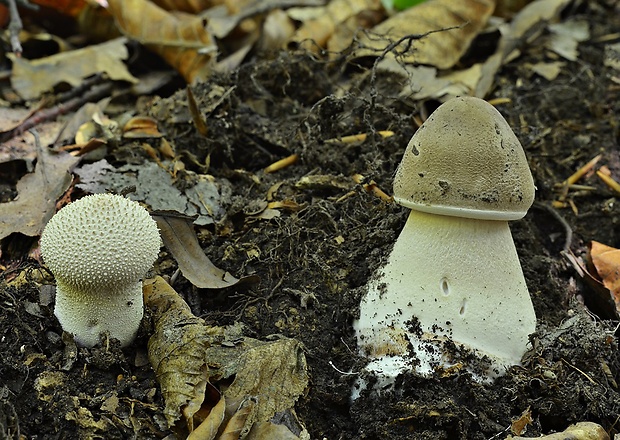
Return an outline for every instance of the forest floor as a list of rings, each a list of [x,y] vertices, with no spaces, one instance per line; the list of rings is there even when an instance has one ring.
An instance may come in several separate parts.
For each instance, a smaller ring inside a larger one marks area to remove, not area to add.
[[[367,392],[351,403],[351,389],[367,361],[358,354],[352,327],[366,283],[384,263],[407,217],[408,210],[386,201],[349,178],[357,173],[390,195],[393,176],[418,120],[426,117],[440,103],[408,101],[399,97],[400,80],[383,72],[371,77],[369,66],[347,64],[344,60],[324,61],[305,53],[283,52],[273,59],[254,59],[228,74],[218,74],[193,89],[200,107],[211,106],[206,137],[188,129],[186,91],[136,104],[138,113],[151,115],[177,150],[196,160],[185,162],[189,171],[203,172],[206,159],[210,176],[226,184],[229,197],[221,202],[226,214],[220,222],[198,228],[202,249],[215,265],[238,277],[254,275],[261,281],[220,290],[198,289],[180,275],[172,285],[207,324],[224,326],[242,322],[244,334],[262,341],[279,334],[302,342],[310,376],[308,389],[295,405],[296,414],[313,439],[478,439],[507,438],[512,422],[530,413],[527,437],[563,430],[571,423],[586,421],[598,422],[612,435],[620,432],[620,353],[617,340],[617,312],[598,299],[571,262],[584,260],[590,240],[620,248],[620,206],[617,196],[591,171],[578,182],[591,188],[562,194],[557,186],[600,153],[599,167],[605,164],[613,176],[620,179],[620,74],[605,64],[604,45],[595,38],[620,30],[619,10],[585,2],[570,15],[589,22],[592,39],[579,45],[579,60],[566,63],[552,82],[532,72],[531,66],[543,60],[546,52],[533,42],[499,72],[489,99],[506,98],[498,107],[523,144],[536,183],[536,202],[525,218],[510,225],[537,316],[537,330],[522,366],[515,367],[491,384],[479,384],[463,371],[425,379],[413,373],[399,376],[396,389],[378,395]],[[171,433],[163,422],[163,400],[145,353],[152,324],[147,321],[136,342],[125,350],[113,345],[68,353],[48,295],[41,293],[40,281],[52,281],[31,259],[18,268],[30,276],[4,284],[0,292],[0,425],[6,433],[18,426],[23,438],[163,438]],[[105,156],[112,166],[139,165],[154,160],[127,139]],[[177,267],[169,252],[162,251],[153,272],[171,278]],[[272,174],[263,171],[268,164],[297,153],[299,161]],[[261,215],[271,200],[288,201],[288,208]],[[325,142],[358,133],[369,133],[364,142]],[[225,90],[224,98],[213,105],[213,90]],[[44,380],[62,383],[48,393]],[[385,129],[394,132],[389,138],[377,133]],[[111,395],[119,397],[111,407]]]

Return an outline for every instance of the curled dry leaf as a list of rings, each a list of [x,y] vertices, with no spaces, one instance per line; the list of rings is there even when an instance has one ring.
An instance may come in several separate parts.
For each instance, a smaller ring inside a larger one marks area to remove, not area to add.
[[[503,30],[496,52],[483,63],[481,77],[476,87],[474,95],[481,98],[485,97],[491,89],[495,81],[495,76],[500,67],[505,63],[513,58],[513,54],[517,52],[521,46],[532,39],[536,34],[541,32],[545,27],[547,23],[559,15],[562,10],[570,3],[570,0],[537,0],[524,7],[513,19],[509,25]]]
[[[245,438],[245,440],[270,440],[274,439],[283,440],[299,440],[300,437],[292,433],[286,426],[277,424],[270,422],[258,422],[253,425],[251,430]]]
[[[229,273],[215,266],[205,254],[200,246],[191,220],[182,217],[161,214],[153,216],[157,223],[165,246],[174,256],[182,273],[191,283],[200,288],[219,289],[233,286],[241,281],[253,282],[257,281],[257,277],[246,277],[241,280],[237,279]]]
[[[0,204],[0,240],[13,233],[19,233],[29,236],[36,236],[40,234],[44,226],[54,213],[56,202],[68,188],[72,180],[70,172],[80,159],[66,153],[54,154],[44,147],[38,147],[37,163],[34,172],[26,174],[17,183],[16,188],[19,195],[15,200]]]
[[[595,241],[590,242],[589,254],[590,260],[596,271],[600,277],[603,284],[610,292],[616,307],[616,313],[620,314],[620,250]]]
[[[11,85],[22,98],[28,100],[38,98],[42,93],[50,91],[59,83],[65,82],[75,87],[80,86],[85,78],[98,73],[106,73],[110,79],[126,81],[136,83],[138,79],[131,75],[123,61],[128,57],[125,37],[98,44],[33,60],[29,60],[17,57],[12,54],[6,54],[13,61],[13,68],[11,74]]]
[[[194,420],[199,420],[197,412],[204,413],[205,393],[207,384],[234,377],[233,383],[224,392],[225,402],[207,410],[211,412],[203,421],[192,439],[210,439],[219,430],[223,439],[244,437],[256,422],[267,422],[279,413],[286,429],[292,432],[300,432],[305,429],[297,420],[292,409],[299,396],[306,390],[308,383],[307,365],[301,344],[297,340],[284,338],[276,341],[264,342],[242,336],[240,325],[225,327],[207,327],[203,320],[193,315],[184,300],[160,276],[146,281],[143,289],[146,306],[151,310],[155,324],[155,331],[149,340],[148,347],[149,360],[154,370],[165,400],[164,414],[170,427],[174,428],[182,413],[190,432],[194,431]],[[222,417],[222,405],[226,406],[226,414]]]
[[[157,125],[158,125],[156,120],[147,116],[133,116],[122,128],[124,138],[141,139],[145,139],[162,138],[163,136],[161,132],[159,132]]]
[[[153,279],[145,281],[143,290],[146,306],[152,311],[156,330],[149,340],[148,347],[149,360],[155,372],[156,379],[160,385],[165,404],[164,413],[169,427],[173,427],[182,413],[191,432],[193,428],[193,416],[200,409],[205,397],[205,392],[208,381],[208,368],[206,358],[206,349],[208,348],[212,330],[205,326],[204,321],[192,314],[190,308],[166,281],[159,276]]]
[[[555,433],[540,437],[518,437],[508,436],[506,440],[610,440],[609,436],[603,427],[593,422],[580,422],[570,426],[565,430],[561,432]]]
[[[237,361],[236,375],[234,381],[224,394],[229,399],[241,399],[251,396],[260,396],[245,425],[248,430],[256,422],[264,422],[270,420],[275,414],[292,408],[299,397],[306,389],[308,382],[307,366],[301,343],[294,339],[283,339],[273,342],[262,343],[242,352]]]
[[[523,434],[526,430],[528,425],[532,424],[532,414],[529,406],[527,409],[523,411],[521,415],[517,418],[512,420],[511,425],[511,432],[514,434],[519,435]]]
[[[391,56],[398,54],[398,58],[404,62],[431,65],[441,69],[448,69],[455,65],[484,26],[492,13],[495,4],[494,0],[429,0],[421,4],[396,14],[376,26],[359,38],[361,47],[355,52],[355,56],[378,56],[390,45],[410,35],[425,35],[421,38],[405,39],[386,55]]]
[[[217,48],[203,18],[191,15],[179,13],[175,15],[146,0],[109,0],[109,10],[114,17],[119,28],[123,33],[139,42],[158,54],[181,74],[189,84],[207,78],[211,72],[217,52]]]
[[[225,419],[227,403],[225,397],[221,396],[218,402],[210,411],[208,415],[196,429],[191,432],[187,438],[187,440],[211,440],[215,439],[222,423]]]
[[[254,411],[257,402],[257,398],[251,396],[246,398],[238,405],[236,410],[224,428],[224,429],[218,440],[235,440],[239,439],[250,414]]]
[[[191,13],[195,13],[203,11],[215,6],[225,3],[225,0],[151,0],[156,4],[162,8],[169,11],[179,11]]]
[[[377,11],[382,8],[380,0],[333,0],[325,6],[321,8],[321,12],[304,21],[302,26],[297,30],[291,39],[292,42],[297,42],[305,48],[310,50],[317,49],[317,46],[323,48],[327,47],[328,40],[337,32],[341,25],[351,18],[366,12]]]

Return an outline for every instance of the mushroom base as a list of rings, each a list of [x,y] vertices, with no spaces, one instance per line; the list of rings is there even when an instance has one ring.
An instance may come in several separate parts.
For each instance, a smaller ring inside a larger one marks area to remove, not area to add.
[[[437,370],[464,367],[481,381],[503,374],[507,367],[519,364],[527,348],[529,335],[535,331],[536,318],[510,231],[508,222],[463,218],[412,211],[390,255],[387,264],[368,285],[368,291],[360,306],[360,317],[354,324],[360,350],[372,360],[367,369],[385,378],[394,378],[401,372],[411,370],[428,376]]]
[[[123,347],[132,343],[136,335],[143,315],[142,281],[138,281],[120,290],[112,292],[85,292],[77,289],[57,279],[56,299],[54,312],[64,331],[73,334],[76,342],[79,346],[91,347],[99,343],[102,333],[108,333],[111,338],[118,339]]]

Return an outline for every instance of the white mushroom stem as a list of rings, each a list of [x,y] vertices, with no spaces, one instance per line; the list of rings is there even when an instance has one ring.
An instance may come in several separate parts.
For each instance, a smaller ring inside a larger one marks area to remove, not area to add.
[[[56,300],[54,313],[59,321],[64,331],[74,334],[76,342],[82,346],[92,347],[100,341],[100,333],[106,333],[116,338],[125,346],[132,342],[138,331],[143,314],[142,281],[137,281],[128,285],[115,287],[102,285],[92,287],[88,289],[77,289],[57,278]]]
[[[439,340],[448,339],[489,357],[497,374],[501,374],[503,367],[519,364],[527,348],[528,336],[535,331],[536,318],[507,221],[482,220],[426,213],[412,210],[406,224],[394,246],[387,264],[369,284],[367,294],[361,302],[359,319],[354,324],[360,349],[373,360],[368,368],[391,377],[406,368],[415,368],[420,374],[428,374],[437,366],[450,366],[450,360],[446,359]]]

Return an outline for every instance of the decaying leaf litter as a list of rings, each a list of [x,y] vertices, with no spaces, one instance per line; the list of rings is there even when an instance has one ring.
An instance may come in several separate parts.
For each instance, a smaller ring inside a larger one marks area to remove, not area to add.
[[[601,424],[608,433],[616,434],[620,402],[617,391],[619,361],[615,338],[615,310],[596,310],[591,290],[575,268],[587,260],[586,245],[591,239],[617,247],[615,193],[595,172],[618,178],[617,71],[614,62],[614,5],[601,2],[546,2],[544,12],[555,3],[558,25],[585,21],[590,36],[578,40],[576,61],[553,51],[553,32],[541,15],[511,21],[517,39],[505,38],[511,47],[465,70],[458,66],[446,75],[410,73],[408,65],[398,77],[392,68],[371,70],[363,59],[348,65],[342,56],[327,62],[304,51],[283,52],[268,58],[251,56],[229,73],[216,73],[192,90],[207,127],[206,135],[193,128],[185,90],[164,99],[140,100],[134,114],[153,117],[162,136],[120,137],[115,129],[129,125],[118,108],[104,106],[88,115],[107,145],[102,157],[83,158],[73,169],[83,180],[71,186],[64,199],[76,198],[102,183],[117,193],[134,184],[139,200],[156,202],[178,214],[203,216],[197,235],[208,259],[231,276],[252,278],[222,291],[200,289],[190,274],[200,262],[190,256],[184,268],[173,250],[163,249],[154,271],[166,277],[208,329],[229,327],[239,335],[223,339],[222,350],[230,352],[244,337],[263,342],[297,339],[308,364],[309,386],[295,405],[296,418],[313,438],[505,438],[510,434],[530,437],[566,429],[569,424],[587,420]],[[398,393],[364,396],[351,405],[348,395],[365,362],[357,356],[351,324],[366,282],[386,258],[407,214],[378,196],[376,188],[390,194],[393,172],[412,133],[444,94],[478,93],[486,88],[523,143],[536,180],[538,203],[524,220],[511,225],[540,324],[524,363],[491,386],[477,384],[456,370],[431,380],[409,375],[399,378]],[[3,432],[50,437],[59,431],[69,438],[124,438],[135,433],[140,438],[162,438],[169,433],[161,385],[148,361],[147,341],[158,329],[149,318],[132,348],[122,351],[113,343],[89,350],[77,347],[63,335],[52,314],[53,296],[48,288],[38,289],[53,280],[31,260],[22,259],[35,232],[17,237],[9,223],[2,250],[4,273],[2,331],[6,351],[1,363]],[[215,406],[206,419],[222,435],[229,426],[223,408],[240,414],[230,431],[242,432],[248,414],[256,414],[254,401],[217,400],[205,383],[206,402]],[[417,78],[430,78],[433,93],[414,97],[412,87]],[[603,157],[575,181],[565,181],[599,153]],[[258,438],[290,438],[254,423]],[[262,171],[272,163],[295,156],[288,166],[272,173]],[[192,202],[190,189],[198,187],[211,198]],[[464,63],[477,61],[476,42]],[[568,234],[572,260],[562,256]],[[5,201],[22,192],[14,185]],[[529,411],[531,422],[517,423]],[[170,208],[181,196],[183,207]],[[560,63],[559,74],[548,77]],[[522,30],[514,23],[530,23]]]

